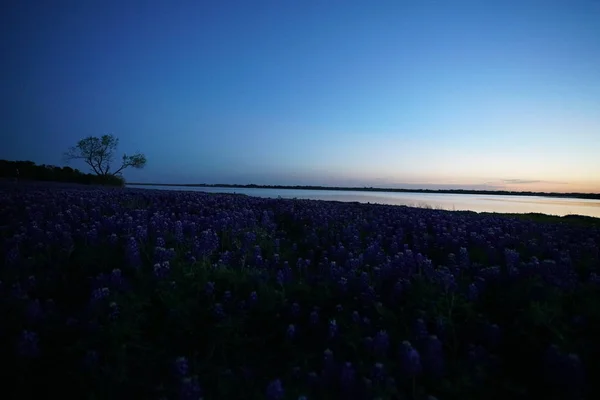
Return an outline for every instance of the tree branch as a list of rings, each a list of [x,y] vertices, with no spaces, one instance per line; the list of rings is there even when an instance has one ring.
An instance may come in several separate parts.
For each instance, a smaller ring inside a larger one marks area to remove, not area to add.
[[[80,159],[90,166],[96,175],[106,176],[110,175],[115,176],[127,167],[142,168],[146,165],[146,159],[143,154],[137,153],[131,156],[123,155],[123,161],[121,166],[115,171],[110,174],[111,165],[119,139],[110,134],[99,137],[90,136],[80,140],[75,147],[71,147],[68,151],[64,153],[64,157],[67,163],[71,160]]]
[[[116,171],[111,174],[114,176],[115,176],[119,173],[124,169],[130,166],[125,162],[121,165],[121,167],[116,170]]]
[[[87,160],[85,160],[86,164],[88,164],[93,170],[97,175],[101,175],[100,174],[96,168],[96,167],[91,161]]]

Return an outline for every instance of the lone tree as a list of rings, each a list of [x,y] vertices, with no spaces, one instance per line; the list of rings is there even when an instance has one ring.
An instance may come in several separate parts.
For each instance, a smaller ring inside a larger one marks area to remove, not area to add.
[[[110,172],[111,164],[114,160],[114,154],[118,146],[119,139],[111,134],[100,137],[96,137],[92,136],[79,140],[75,146],[70,148],[64,155],[65,159],[67,163],[72,160],[80,159],[90,166],[95,173],[100,176],[117,176],[123,170],[130,167],[141,169],[145,166],[147,161],[145,155],[141,153],[137,153],[130,155],[123,154],[121,166],[113,172]]]

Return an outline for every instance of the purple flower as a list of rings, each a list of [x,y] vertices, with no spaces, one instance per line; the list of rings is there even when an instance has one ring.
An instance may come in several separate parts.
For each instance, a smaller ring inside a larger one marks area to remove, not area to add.
[[[166,254],[166,249],[163,247],[156,246],[154,249],[154,261],[155,263],[159,263],[167,259]]]
[[[86,233],[86,238],[88,243],[93,245],[98,243],[98,233],[97,229],[93,228]]]
[[[335,319],[331,319],[329,325],[329,336],[330,338],[334,338],[337,335],[338,329],[337,323]]]
[[[148,235],[148,232],[146,227],[143,227],[138,225],[136,228],[135,234],[137,239],[140,240],[146,240]]]
[[[408,377],[413,378],[420,374],[422,369],[420,356],[417,350],[413,348],[410,342],[407,341],[403,341],[400,348],[400,360],[402,368]]]
[[[396,283],[394,285],[392,289],[391,297],[391,301],[394,303],[398,301],[401,297],[404,292],[405,288],[409,288],[409,283],[402,279],[398,279]],[[430,279],[432,279],[433,274],[431,271],[427,271],[428,275],[426,276]]]
[[[18,246],[13,246],[7,251],[6,252],[5,260],[6,264],[12,266],[17,264],[20,258],[20,254]]]
[[[296,302],[294,302],[291,307],[291,313],[292,317],[297,318],[300,312],[300,307],[298,303]]]
[[[11,287],[11,295],[16,299],[22,299],[27,298],[27,294],[23,289],[20,283],[16,281]]]
[[[453,253],[449,253],[448,256],[448,264],[451,265],[455,265],[456,263],[456,255]]]
[[[446,292],[452,292],[456,287],[455,277],[450,270],[446,267],[439,267],[435,272],[434,279],[442,288]]]
[[[333,353],[330,349],[326,349],[324,352],[323,361],[323,375],[326,380],[331,380],[335,374],[335,361],[333,357]]]
[[[389,335],[385,330],[380,330],[376,335],[373,341],[373,348],[375,353],[380,357],[384,357],[389,349],[390,344]]]
[[[310,322],[311,324],[316,325],[318,322],[319,318],[318,311],[314,310],[310,313],[310,318],[309,316]]]
[[[180,400],[198,400],[201,394],[201,389],[197,376],[187,377],[181,379],[180,384]]]
[[[105,275],[106,274],[100,273],[95,278],[91,278],[92,282],[92,286],[94,289],[101,288],[107,286],[108,286],[108,281]]]
[[[505,249],[505,253],[506,267],[510,269],[518,266],[520,258],[520,254],[515,250],[509,249]]]
[[[283,386],[280,380],[276,378],[276,380],[270,382],[267,387],[266,392],[266,396],[268,400],[282,400],[284,397],[284,391]]]
[[[467,249],[465,247],[461,247],[459,251],[459,264],[462,269],[464,269],[469,268],[470,264],[469,254]]]
[[[106,287],[102,287],[104,288],[99,288],[92,291],[91,298],[92,303],[96,303],[106,298],[110,295],[110,290]]]
[[[341,388],[344,393],[351,393],[353,388],[355,376],[355,370],[350,362],[346,362],[343,366],[340,375],[340,384]]]
[[[211,296],[213,295],[215,288],[215,283],[211,281],[210,281],[206,283],[205,287],[205,291],[206,295]]]
[[[219,239],[216,233],[210,229],[200,233],[200,236],[195,239],[194,244],[195,255],[196,255],[202,258],[205,257],[209,257],[219,246]]]
[[[427,326],[425,322],[422,318],[419,318],[414,322],[413,327],[413,335],[416,341],[419,342],[425,338],[427,337],[428,333]]]
[[[257,302],[258,299],[258,296],[256,291],[252,291],[250,294],[249,298],[249,302],[252,306],[253,305]]]
[[[108,238],[108,241],[110,245],[115,246],[118,242],[119,238],[116,233],[112,233]]]
[[[17,351],[20,356],[26,358],[35,358],[40,355],[39,344],[39,340],[38,335],[34,332],[24,330],[21,334],[18,340],[17,347]]]
[[[383,382],[383,381],[385,377],[384,365],[381,363],[376,363],[373,368],[372,375],[372,380],[375,382]]]
[[[225,312],[221,303],[216,303],[213,308],[213,314],[214,314],[216,318],[221,319],[225,316]]]
[[[343,277],[341,277],[338,281],[338,286],[339,290],[343,293],[346,293],[348,289],[347,283],[347,279]]]
[[[163,261],[162,263],[158,263],[154,265],[154,276],[158,279],[163,279],[167,277],[169,273],[170,269],[170,265],[169,261]]]
[[[131,267],[137,268],[141,265],[141,261],[139,247],[137,241],[135,237],[130,237],[127,244],[126,251],[126,257],[128,262]]]
[[[178,243],[182,243],[184,239],[184,235],[183,226],[182,222],[179,220],[175,222],[174,231],[174,237],[176,242]]]
[[[189,371],[189,365],[188,361],[186,357],[180,356],[174,361],[173,369],[176,376],[182,378],[188,375]]]
[[[117,268],[112,270],[109,280],[112,285],[116,288],[121,288],[124,282],[122,275],[122,271],[121,270]]]
[[[26,314],[28,322],[32,324],[42,319],[43,317],[43,312],[42,308],[38,299],[33,299],[35,300],[29,300],[26,311]]]
[[[467,299],[472,302],[476,301],[479,296],[479,290],[475,283],[470,283],[467,290]]]
[[[120,310],[116,302],[111,302],[109,305],[109,317],[112,321],[113,320],[117,319],[120,314]]]
[[[424,369],[427,373],[433,375],[431,376],[435,378],[439,378],[443,374],[444,370],[444,360],[443,347],[441,341],[434,335],[430,335],[424,343],[423,356],[422,358]]]
[[[286,331],[286,335],[289,339],[293,339],[295,335],[296,331],[295,326],[292,324],[290,324],[287,329]]]

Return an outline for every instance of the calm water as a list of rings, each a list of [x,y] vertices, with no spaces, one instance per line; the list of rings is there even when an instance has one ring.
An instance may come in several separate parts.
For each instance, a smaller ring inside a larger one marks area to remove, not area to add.
[[[480,212],[520,213],[528,213],[532,212],[563,216],[569,214],[575,214],[600,217],[600,200],[543,197],[533,196],[510,196],[454,194],[403,193],[347,191],[309,190],[279,189],[235,188],[215,188],[135,185],[130,188],[195,191],[218,193],[237,193],[260,197],[278,198],[276,197],[321,200],[354,201],[364,203],[373,203],[427,207],[450,210],[466,210]]]

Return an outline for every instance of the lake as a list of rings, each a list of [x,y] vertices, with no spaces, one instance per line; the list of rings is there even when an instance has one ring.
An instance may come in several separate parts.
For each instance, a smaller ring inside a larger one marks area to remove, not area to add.
[[[238,188],[167,186],[133,185],[127,187],[144,189],[197,191],[215,193],[232,193],[245,194],[251,196],[273,198],[290,198],[386,204],[395,205],[402,205],[450,210],[464,210],[480,212],[517,213],[541,213],[562,216],[570,214],[575,214],[596,217],[600,217],[600,200],[530,196],[511,196],[460,194],[412,193],[312,190],[284,189]]]

